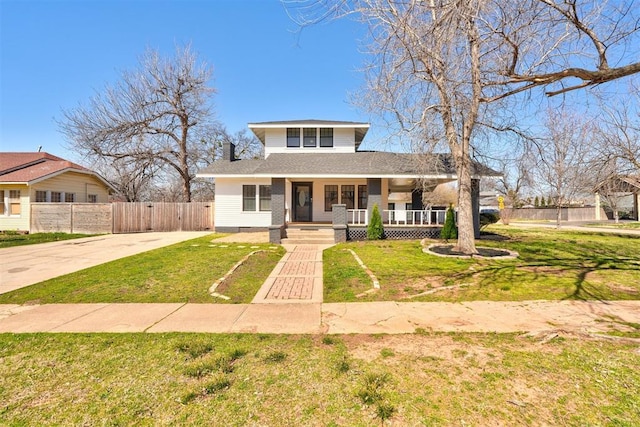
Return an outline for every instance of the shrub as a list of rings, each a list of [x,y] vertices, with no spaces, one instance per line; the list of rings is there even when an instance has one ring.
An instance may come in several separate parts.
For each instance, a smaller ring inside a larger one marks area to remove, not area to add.
[[[382,223],[382,219],[377,204],[374,204],[370,221],[367,230],[367,240],[378,240],[382,239],[384,235],[384,231]]]
[[[445,221],[444,227],[441,231],[441,239],[448,240],[457,239],[457,227],[455,223],[455,216],[454,212],[453,205],[450,205],[447,211]]]
[[[500,215],[499,213],[489,212],[484,212],[480,213],[480,227],[483,228],[489,225],[496,223],[500,220]]]

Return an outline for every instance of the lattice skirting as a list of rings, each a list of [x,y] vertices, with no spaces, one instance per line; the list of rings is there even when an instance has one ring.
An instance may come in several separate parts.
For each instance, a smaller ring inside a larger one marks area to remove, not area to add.
[[[440,237],[441,226],[436,226],[432,227],[384,227],[384,234],[386,239],[393,240],[414,240],[428,238],[436,239]],[[347,239],[353,241],[359,241],[366,240],[367,236],[367,229],[364,227],[357,227],[349,226],[347,232]]]

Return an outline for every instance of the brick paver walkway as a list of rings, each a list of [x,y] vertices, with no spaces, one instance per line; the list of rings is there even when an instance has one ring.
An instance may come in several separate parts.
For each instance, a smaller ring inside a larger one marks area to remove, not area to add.
[[[287,252],[271,273],[253,300],[252,303],[268,303],[301,302],[317,303],[322,302],[322,251],[328,246],[320,245],[285,245]]]

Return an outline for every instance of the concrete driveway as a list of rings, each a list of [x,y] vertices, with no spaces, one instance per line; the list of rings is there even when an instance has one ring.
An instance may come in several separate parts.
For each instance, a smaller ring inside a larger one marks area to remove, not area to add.
[[[59,276],[114,260],[143,252],[211,234],[211,232],[152,232],[146,233],[105,235],[64,241],[13,247],[0,249],[0,293],[4,293]]]

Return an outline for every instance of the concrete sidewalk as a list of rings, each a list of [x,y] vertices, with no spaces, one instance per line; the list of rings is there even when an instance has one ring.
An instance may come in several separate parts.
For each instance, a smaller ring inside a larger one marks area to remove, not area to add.
[[[588,226],[588,224],[594,224],[598,221],[574,221],[572,222],[562,222],[561,225],[560,231],[579,231],[593,233],[603,233],[610,234],[640,236],[640,229],[629,229],[609,227],[604,227]],[[517,220],[513,220],[509,223],[515,227],[532,228],[546,228],[557,229],[557,226],[555,222],[538,222],[534,221],[526,222],[518,222]],[[601,223],[611,225],[612,221],[601,221]]]
[[[413,333],[418,329],[453,332],[526,332],[558,329],[583,332],[602,332],[620,324],[613,321],[640,323],[640,301],[583,302],[579,301],[551,302],[547,301],[501,302],[480,301],[461,303],[405,303],[389,302],[321,304],[317,303],[257,304],[230,305],[222,304],[94,304],[0,305],[0,332],[142,332],[277,333],[288,334]]]
[[[46,280],[114,260],[187,240],[205,236],[213,232],[150,232],[148,233],[122,234],[113,234],[32,245],[19,246],[0,249],[0,294],[31,285]]]

